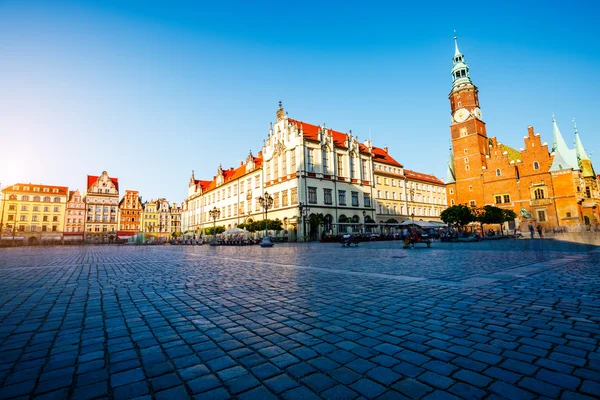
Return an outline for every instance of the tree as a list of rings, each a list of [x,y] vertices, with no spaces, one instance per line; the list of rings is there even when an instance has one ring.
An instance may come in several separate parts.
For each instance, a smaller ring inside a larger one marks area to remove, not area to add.
[[[500,226],[501,234],[503,234],[503,223],[508,222],[514,220],[517,216],[515,212],[511,210],[501,208],[489,205],[487,205],[478,211],[480,211],[477,220],[481,223],[482,229],[484,224],[499,224]]]
[[[456,205],[448,208],[441,213],[440,217],[445,223],[458,226],[464,226],[476,220],[476,216],[474,214],[472,209],[462,203],[461,205]]]

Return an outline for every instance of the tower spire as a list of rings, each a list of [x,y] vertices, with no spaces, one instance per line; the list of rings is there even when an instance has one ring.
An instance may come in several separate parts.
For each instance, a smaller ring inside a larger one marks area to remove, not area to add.
[[[454,183],[456,182],[456,178],[454,168],[454,157],[452,147],[452,145],[450,145],[449,159],[448,160],[447,167],[446,184],[450,183]]]
[[[575,134],[575,138],[574,143],[578,161],[586,160],[590,160],[584,148],[579,136],[578,131],[578,130],[575,119],[573,119],[574,128]]]
[[[553,163],[549,171],[554,171],[566,169],[580,170],[573,150],[569,149],[559,129],[553,113],[552,122],[553,120],[553,139],[551,152],[554,153]]]
[[[452,88],[453,89],[459,85],[468,83],[472,84],[470,77],[468,64],[465,61],[464,55],[459,50],[456,36],[454,36],[455,51],[453,59],[453,66],[451,72],[453,81]]]

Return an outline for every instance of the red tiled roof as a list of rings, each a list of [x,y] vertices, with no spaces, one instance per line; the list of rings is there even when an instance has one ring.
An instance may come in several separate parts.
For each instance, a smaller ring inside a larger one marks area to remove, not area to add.
[[[310,140],[318,141],[319,139],[318,135],[320,127],[312,124],[301,121],[295,120],[291,118],[287,120],[292,124],[295,124],[298,128],[302,127],[303,135],[305,139]],[[347,148],[347,143],[348,135],[328,128],[326,128],[327,134],[331,135],[333,139],[334,145],[341,148]],[[367,153],[369,152],[367,148],[364,144],[359,143],[359,151],[362,153]]]
[[[94,176],[88,175],[87,178],[87,189],[89,190],[94,183],[98,180],[99,176]],[[119,190],[118,185],[118,178],[113,178],[109,177],[109,178],[113,183],[114,184],[117,191]]]
[[[48,193],[48,192],[43,192],[43,188],[47,188],[51,191],[49,193],[52,194],[53,189],[59,189],[58,193],[53,193],[53,194],[68,195],[69,191],[68,192],[68,187],[47,185],[27,183],[15,183],[14,185],[8,186],[1,191],[4,192],[31,193],[36,193],[41,194]],[[39,191],[33,191],[34,187],[39,188]],[[18,191],[14,189],[15,186],[19,187]],[[29,188],[29,190],[24,190],[25,186]]]
[[[385,164],[392,165],[398,167],[403,168],[403,166],[388,154],[384,149],[376,147],[373,147],[372,150],[373,157],[375,162],[380,162]]]
[[[442,185],[445,183],[442,181],[438,178],[432,175],[425,174],[418,172],[410,170],[404,169],[404,173],[407,178],[417,180],[433,183]]]
[[[237,179],[247,174],[246,171],[246,165],[244,164],[235,169],[231,168],[223,171],[224,184]],[[212,190],[216,188],[216,176],[210,181],[198,181],[203,193]],[[259,168],[262,164],[263,158],[254,157],[255,168]]]

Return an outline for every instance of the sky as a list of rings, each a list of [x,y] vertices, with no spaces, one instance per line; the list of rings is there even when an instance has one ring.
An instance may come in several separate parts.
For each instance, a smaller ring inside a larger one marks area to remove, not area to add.
[[[125,189],[138,190],[144,200],[163,197],[175,202],[184,201],[192,169],[197,179],[212,179],[219,165],[229,169],[260,149],[281,100],[290,117],[357,135],[361,141],[371,138],[375,146],[388,146],[390,154],[407,168],[445,178],[449,144],[451,70],[455,29],[459,46],[469,64],[472,81],[480,89],[480,104],[488,135],[511,147],[522,148],[528,125],[533,125],[544,141],[552,143],[552,113],[569,145],[573,139],[572,118],[576,118],[581,139],[593,162],[600,157],[600,28],[600,5],[592,1],[415,2],[313,1],[59,1],[0,0],[0,184],[4,187],[17,182],[60,185],[85,191],[86,176],[106,172],[119,179],[121,195]]]

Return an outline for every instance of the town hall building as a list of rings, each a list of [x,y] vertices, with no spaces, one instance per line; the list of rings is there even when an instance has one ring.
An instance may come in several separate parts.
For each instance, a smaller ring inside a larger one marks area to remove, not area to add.
[[[553,116],[553,140],[550,147],[530,125],[524,140],[524,147],[517,150],[502,143],[495,137],[488,138],[479,103],[478,89],[472,82],[464,55],[460,52],[455,37],[455,53],[453,59],[452,78],[453,82],[449,96],[452,119],[450,129],[452,145],[446,182],[448,206],[463,204],[479,208],[488,204],[513,210],[518,216],[517,224],[526,226],[530,223],[541,226],[547,230],[559,227],[591,227],[598,224],[600,213],[599,179],[584,148],[575,125],[574,149],[568,147]]]

